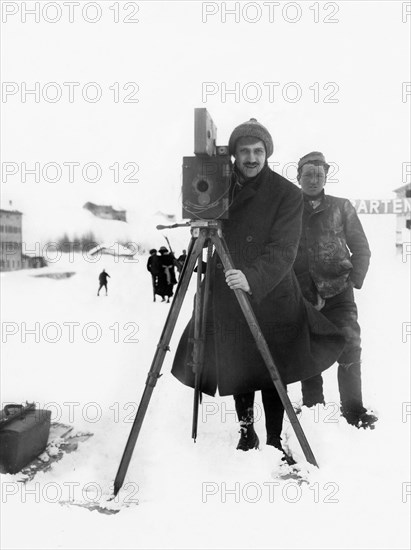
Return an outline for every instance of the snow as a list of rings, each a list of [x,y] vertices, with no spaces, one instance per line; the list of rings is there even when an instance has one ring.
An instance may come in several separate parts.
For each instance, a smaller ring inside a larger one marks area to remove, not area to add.
[[[380,418],[375,430],[356,430],[339,418],[336,364],[325,373],[326,406],[302,410],[300,421],[320,466],[318,470],[306,464],[289,422],[285,420],[283,437],[310,482],[299,485],[294,479],[278,480],[280,453],[264,444],[264,423],[260,394],[256,394],[256,430],[261,440],[260,451],[240,452],[235,449],[239,437],[232,397],[205,397],[200,413],[197,443],[191,441],[192,390],[180,384],[170,373],[173,355],[192,308],[195,285],[192,281],[157,384],[119,498],[111,502],[112,485],[145,384],[148,372],[170,305],[152,301],[151,279],[146,269],[146,254],[133,259],[103,256],[94,262],[80,254],[65,255],[48,268],[1,274],[3,347],[1,378],[3,403],[35,401],[39,407],[52,409],[52,420],[72,425],[76,431],[95,434],[51,468],[23,485],[17,475],[2,475],[2,547],[18,549],[205,548],[408,549],[410,486],[410,407],[409,338],[405,338],[409,319],[410,265],[395,248],[395,218],[391,216],[361,216],[373,252],[372,265],[363,290],[356,293],[363,339],[363,391],[366,404],[378,411]],[[109,295],[97,297],[98,274],[104,267],[109,274]],[[68,278],[33,277],[46,272],[76,272]],[[299,383],[288,387],[292,403],[300,399]],[[37,328],[37,335],[24,332]],[[190,236],[185,229],[186,246]]]

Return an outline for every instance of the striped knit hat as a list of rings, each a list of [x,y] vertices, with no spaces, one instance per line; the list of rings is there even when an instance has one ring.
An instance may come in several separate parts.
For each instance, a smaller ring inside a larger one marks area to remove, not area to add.
[[[273,141],[271,135],[265,127],[254,118],[251,118],[250,120],[241,124],[234,129],[230,137],[228,146],[230,155],[235,156],[236,143],[240,138],[247,137],[253,137],[263,142],[265,146],[267,159],[273,154]]]

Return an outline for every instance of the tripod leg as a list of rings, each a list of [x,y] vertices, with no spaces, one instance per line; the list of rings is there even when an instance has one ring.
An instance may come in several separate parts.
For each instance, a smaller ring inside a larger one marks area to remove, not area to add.
[[[158,378],[166,353],[169,349],[169,344],[194,268],[198,256],[202,253],[202,249],[206,238],[205,234],[200,232],[199,238],[192,238],[189,245],[187,261],[184,265],[172,304],[169,312],[148,374],[144,391],[139,406],[116,476],[114,483],[114,495],[116,495],[122,486],[145,415],[149,404],[150,399]]]
[[[316,460],[306,437],[299,422],[280,377],[278,370],[275,364],[268,346],[259,326],[258,322],[246,293],[241,290],[234,290],[236,297],[255,340],[258,348],[263,358],[282,403],[302,449],[308,462],[318,467]],[[234,269],[229,251],[223,238],[215,231],[211,234],[211,239],[223,264],[225,270]]]
[[[197,267],[197,287],[195,300],[194,319],[193,351],[193,360],[192,365],[195,376],[194,401],[193,406],[192,437],[195,442],[197,435],[198,414],[199,400],[198,373],[201,350],[201,344],[200,340],[201,326],[203,302],[203,290],[201,286],[202,267],[203,261],[203,257],[202,253],[198,256]]]
[[[210,285],[210,278],[212,243],[209,241],[207,252],[207,259],[204,283],[204,289],[201,288],[202,258],[199,256],[198,268],[195,322],[194,331],[193,367],[195,374],[195,380],[192,427],[192,437],[195,443],[197,437],[198,415],[198,410],[201,397],[201,380],[204,358],[204,351],[207,311],[208,297]]]

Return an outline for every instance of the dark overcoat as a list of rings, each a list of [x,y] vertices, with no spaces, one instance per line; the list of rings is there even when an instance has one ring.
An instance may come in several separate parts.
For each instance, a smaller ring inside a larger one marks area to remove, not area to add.
[[[162,269],[162,266],[161,257],[157,255],[150,255],[147,262],[147,269],[154,277],[158,276],[158,275]]]
[[[223,222],[223,233],[235,267],[243,271],[249,283],[252,294],[250,301],[275,362],[285,383],[289,383],[312,377],[332,365],[342,351],[344,340],[340,332],[303,298],[292,268],[298,246],[301,230],[302,195],[299,189],[290,182],[265,166],[258,176],[244,187],[235,197],[229,208],[229,219]],[[234,294],[226,283],[221,261],[215,253],[210,266],[212,275],[206,326],[204,364],[201,381],[201,391],[213,396],[218,388],[220,396],[271,388],[273,384]],[[174,360],[172,373],[184,384],[194,387],[194,374],[191,367],[192,353],[193,317],[182,335]]]
[[[104,271],[99,274],[99,283],[102,285],[107,285],[107,278],[110,278],[109,274],[106,272]]]
[[[156,293],[163,297],[166,296],[170,297],[173,296],[173,288],[177,281],[175,276],[174,265],[174,255],[169,253],[167,254],[163,254],[159,257],[160,263],[160,269],[159,269]]]

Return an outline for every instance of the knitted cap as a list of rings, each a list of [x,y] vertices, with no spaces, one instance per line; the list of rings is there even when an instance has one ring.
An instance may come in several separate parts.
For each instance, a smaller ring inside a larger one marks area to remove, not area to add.
[[[328,168],[329,166],[326,162],[324,155],[320,152],[318,152],[314,151],[314,152],[309,153],[304,156],[299,160],[298,165],[298,170],[300,170],[304,164],[310,163],[318,161],[324,163]]]
[[[248,137],[253,137],[263,142],[265,146],[267,158],[271,156],[273,152],[273,141],[271,135],[265,127],[254,118],[251,118],[250,120],[241,124],[234,129],[230,137],[228,146],[230,155],[235,156],[236,143],[239,138]]]
[[[161,246],[159,249],[160,254],[162,252],[168,252],[168,250],[165,246]]]

